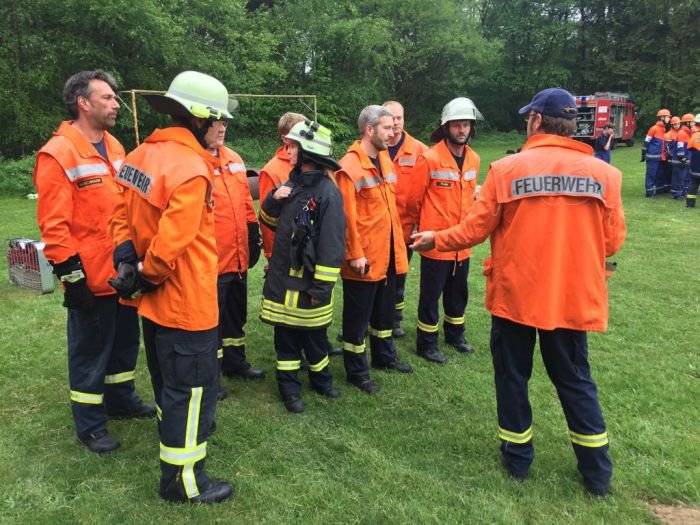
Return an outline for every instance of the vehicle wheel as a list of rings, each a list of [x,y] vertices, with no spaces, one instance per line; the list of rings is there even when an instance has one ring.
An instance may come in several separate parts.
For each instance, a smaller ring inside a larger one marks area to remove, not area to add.
[[[630,139],[626,141],[626,145],[629,147],[633,147],[635,142],[634,138],[630,138]]]

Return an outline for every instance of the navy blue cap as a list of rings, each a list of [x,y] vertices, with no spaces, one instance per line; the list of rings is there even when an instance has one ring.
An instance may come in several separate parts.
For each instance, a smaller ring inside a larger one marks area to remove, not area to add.
[[[577,110],[575,99],[571,93],[561,88],[548,88],[541,91],[535,95],[530,103],[519,110],[519,114],[524,114],[533,111],[547,116],[571,120],[576,118]]]

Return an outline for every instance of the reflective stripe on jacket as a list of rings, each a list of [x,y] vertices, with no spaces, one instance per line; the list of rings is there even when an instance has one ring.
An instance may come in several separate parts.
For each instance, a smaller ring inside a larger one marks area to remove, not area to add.
[[[292,167],[284,144],[275,152],[275,156],[264,166],[260,172],[259,179],[259,202],[261,206],[268,193],[282,185],[288,180]],[[261,223],[261,232],[263,245],[263,249],[266,259],[270,259],[275,236],[274,232]]]
[[[619,170],[593,157],[590,146],[559,136],[543,134],[530,137],[519,153],[493,163],[473,209],[465,220],[457,226],[436,233],[435,241],[439,250],[449,250],[477,244],[491,236],[491,256],[484,262],[484,273],[487,277],[486,307],[493,315],[546,330],[561,328],[602,332],[607,328],[608,310],[605,270],[606,258],[617,252],[624,240],[626,228],[620,194],[621,174]]]
[[[115,275],[112,262],[113,242],[108,231],[108,220],[118,200],[119,189],[113,179],[120,167],[125,155],[124,148],[109,132],[103,132],[108,159],[104,159],[96,149],[70,121],[64,121],[48,142],[37,154],[33,175],[33,180],[38,192],[37,220],[45,246],[45,256],[53,263],[61,263],[78,252],[87,278],[88,287],[97,295],[114,295],[114,291],[106,281]]]
[[[394,172],[397,176],[397,181],[395,187],[395,195],[396,205],[402,226],[402,231],[405,243],[410,243],[410,237],[415,223],[408,219],[407,212],[407,205],[409,196],[412,192],[412,187],[415,181],[414,170],[418,157],[429,149],[426,145],[416,139],[404,131],[404,140],[393,160],[394,168]]]
[[[226,147],[221,147],[219,151],[220,166],[214,170],[214,187],[213,192],[216,240],[218,257],[218,274],[233,272],[246,272],[249,266],[248,229],[248,223],[256,223],[257,221],[246,173],[246,168],[242,159],[237,153]]]
[[[419,158],[414,173],[414,192],[410,197],[409,216],[411,222],[419,223],[419,231],[431,230],[435,231],[445,229],[457,224],[465,218],[473,206],[474,196],[480,165],[480,158],[469,146],[465,146],[465,156],[461,172],[445,141],[443,139]],[[440,252],[435,249],[420,254],[422,256],[439,260],[464,260],[471,256],[471,249],[466,248],[452,252]]]
[[[139,314],[163,326],[193,331],[214,328],[218,323],[217,290],[218,261],[215,240],[213,202],[211,198],[213,171],[220,161],[202,148],[190,131],[180,126],[156,130],[137,148],[127,156],[115,180],[125,188],[123,201],[118,204],[110,223],[110,228],[116,244],[132,239],[137,255],[144,260],[142,271],[145,278],[161,285],[154,291],[144,294],[135,301]]]
[[[395,201],[394,189],[396,178],[388,152],[382,150],[378,155],[383,176],[379,174],[376,168],[366,153],[362,150],[360,141],[355,141],[340,162],[342,169],[336,172],[336,179],[342,196],[347,225],[346,232],[346,260],[341,269],[342,278],[351,280],[378,281],[386,277],[390,259],[391,240],[393,235],[393,244],[396,275],[405,274],[408,270],[408,261],[399,217]],[[348,261],[365,256],[370,266],[368,274],[360,275],[351,269]]]

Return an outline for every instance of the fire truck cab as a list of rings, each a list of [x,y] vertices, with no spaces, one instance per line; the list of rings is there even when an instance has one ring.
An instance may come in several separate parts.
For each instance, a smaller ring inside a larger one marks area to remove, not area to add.
[[[633,135],[637,126],[637,121],[634,102],[626,93],[597,92],[592,95],[580,96],[575,97],[578,111],[577,118],[577,127],[574,138],[592,144],[598,136],[602,134],[604,125],[611,121],[615,127],[614,139],[618,142],[623,142],[631,147],[634,143]]]

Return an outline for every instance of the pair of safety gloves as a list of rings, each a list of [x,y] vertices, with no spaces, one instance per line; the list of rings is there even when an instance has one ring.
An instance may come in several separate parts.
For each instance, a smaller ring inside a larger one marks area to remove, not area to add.
[[[107,281],[121,299],[134,299],[145,293],[155,290],[160,285],[147,280],[141,272],[141,265],[131,241],[126,241],[115,248],[113,255],[113,264],[118,273],[116,277]],[[58,277],[64,288],[64,299],[63,306],[70,309],[74,309],[87,312],[94,308],[95,296],[88,286],[84,269],[79,255],[75,254],[65,261],[54,265],[54,274]],[[259,259],[261,251],[261,238],[257,223],[248,223],[249,267],[253,267]]]

